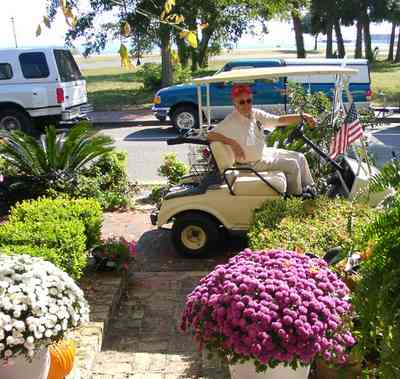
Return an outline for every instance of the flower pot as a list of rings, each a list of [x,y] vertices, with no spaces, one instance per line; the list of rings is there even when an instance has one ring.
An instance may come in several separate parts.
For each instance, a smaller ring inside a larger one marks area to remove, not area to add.
[[[31,362],[23,355],[18,355],[17,357],[13,358],[11,363],[5,365],[4,361],[0,361],[0,379],[27,379],[29,376],[29,379],[47,379],[48,374],[50,366],[50,355],[47,349],[45,349],[40,351],[36,352]]]
[[[299,367],[295,370],[291,368],[280,365],[273,369],[269,368],[268,370],[263,373],[256,373],[254,362],[248,361],[241,364],[230,365],[229,368],[231,376],[231,379],[307,379],[310,371],[310,366],[304,367]]]

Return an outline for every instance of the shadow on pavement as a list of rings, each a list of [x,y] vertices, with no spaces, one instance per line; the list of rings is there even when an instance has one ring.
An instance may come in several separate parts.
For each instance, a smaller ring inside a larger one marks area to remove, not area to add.
[[[153,128],[148,128],[137,131],[130,134],[125,137],[124,141],[165,141],[170,138],[178,137],[178,132],[172,127],[165,128],[161,127],[155,127]]]
[[[158,229],[145,232],[139,240],[137,245],[139,266],[137,270],[142,272],[189,271],[211,271],[216,265],[226,263],[232,257],[247,247],[247,242],[245,237],[232,237],[224,243],[218,251],[210,252],[207,256],[196,258],[186,258],[177,253],[171,242],[170,235],[170,231],[165,229]]]

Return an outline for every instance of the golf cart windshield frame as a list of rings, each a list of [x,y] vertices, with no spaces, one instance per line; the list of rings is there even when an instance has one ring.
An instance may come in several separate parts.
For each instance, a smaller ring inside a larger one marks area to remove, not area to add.
[[[201,134],[206,134],[207,130],[211,125],[210,83],[231,82],[248,82],[253,80],[270,79],[277,79],[283,77],[288,78],[301,75],[308,76],[335,75],[337,78],[336,83],[348,83],[349,77],[357,73],[357,69],[338,66],[291,66],[260,68],[255,68],[235,70],[224,72],[219,72],[213,75],[195,79],[193,81],[197,88],[199,122]],[[205,84],[206,90],[206,113],[207,123],[205,128],[202,109],[202,88]],[[284,81],[286,86],[287,80]]]

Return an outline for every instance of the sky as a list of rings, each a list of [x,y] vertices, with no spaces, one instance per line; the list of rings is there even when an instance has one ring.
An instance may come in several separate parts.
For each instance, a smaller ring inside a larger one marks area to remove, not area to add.
[[[35,33],[37,26],[42,20],[46,12],[46,0],[1,0],[2,7],[0,15],[0,48],[6,48],[15,47],[11,18],[14,16],[18,47],[28,47],[52,45],[57,45],[59,46],[64,44],[64,35],[68,28],[61,12],[58,12],[54,23],[50,30],[42,25],[42,35],[36,38]],[[269,46],[274,47],[279,46],[284,47],[288,44],[294,44],[294,35],[291,24],[274,21],[269,24],[269,34],[263,38],[259,39],[249,35],[245,35],[239,43],[239,47],[244,48],[251,48],[264,43]],[[389,34],[391,30],[391,26],[385,22],[384,24],[371,24],[371,33],[380,34]],[[354,39],[355,33],[355,28],[343,28],[344,39]],[[83,11],[87,5],[87,0],[80,0],[80,7]],[[306,35],[306,42],[312,43],[312,38]]]

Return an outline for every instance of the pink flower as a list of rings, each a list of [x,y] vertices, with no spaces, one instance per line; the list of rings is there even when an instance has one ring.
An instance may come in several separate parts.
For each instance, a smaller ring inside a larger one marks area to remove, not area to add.
[[[199,284],[188,296],[182,320],[182,329],[186,331],[193,330],[196,340],[203,345],[221,347],[244,358],[251,354],[258,362],[268,364],[271,359],[286,362],[308,363],[319,353],[327,360],[342,361],[346,349],[355,343],[345,321],[351,314],[351,309],[342,287],[343,283],[321,260],[300,255],[289,251],[276,250],[253,252],[247,249],[231,259],[227,264],[217,266],[215,270],[200,280]],[[310,267],[318,267],[318,274],[314,275]],[[334,287],[325,284],[335,283]]]
[[[137,246],[137,245],[135,241],[131,241],[129,244],[128,249],[129,247],[129,252],[132,258],[135,258],[136,257],[137,249],[136,250]]]
[[[128,271],[129,266],[127,262],[124,262],[124,263],[122,267],[125,271]]]

